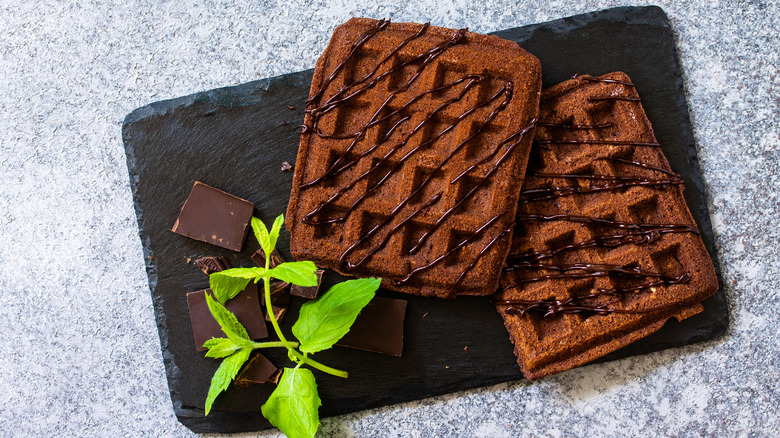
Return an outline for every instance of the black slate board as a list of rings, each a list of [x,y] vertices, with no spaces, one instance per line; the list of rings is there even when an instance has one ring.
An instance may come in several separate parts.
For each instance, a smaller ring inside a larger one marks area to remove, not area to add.
[[[295,162],[298,140],[295,130],[300,122],[312,74],[311,70],[210,91],[140,107],[125,118],[123,134],[132,189],[171,396],[176,414],[181,422],[195,432],[233,432],[259,430],[271,427],[258,410],[272,389],[269,384],[243,389],[232,387],[217,399],[214,411],[204,419],[202,410],[210,380],[219,363],[196,352],[190,326],[185,293],[207,287],[207,278],[188,260],[207,255],[226,255],[237,266],[252,266],[249,257],[259,246],[249,237],[242,253],[238,254],[179,236],[169,230],[195,179],[256,203],[256,215],[267,222],[286,209],[293,173],[279,171],[282,161]],[[316,373],[323,403],[320,414],[325,417],[514,380],[522,378],[500,317],[486,298],[463,297],[450,301],[405,296],[382,290],[381,295],[408,299],[403,357],[399,358],[338,347],[315,356],[326,364],[351,371],[348,381]],[[518,42],[542,61],[544,86],[550,86],[580,72],[597,75],[617,70],[625,71],[635,83],[657,137],[674,169],[685,179],[687,201],[711,255],[716,254],[672,30],[664,12],[658,7],[626,7],[575,16],[547,23],[497,32],[498,36]],[[669,322],[661,331],[603,359],[609,360],[712,339],[723,334],[729,321],[723,289],[705,302],[704,312],[681,323]],[[272,361],[281,366],[289,364],[281,348],[267,354]],[[282,328],[288,333],[302,301],[296,301]],[[288,237],[284,232],[278,246],[289,260]],[[327,278],[331,283],[339,280],[332,272]],[[713,259],[721,282],[718,262]]]

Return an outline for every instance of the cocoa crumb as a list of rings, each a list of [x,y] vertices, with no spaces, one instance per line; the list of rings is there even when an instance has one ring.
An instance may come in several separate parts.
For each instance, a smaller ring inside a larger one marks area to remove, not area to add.
[[[281,164],[281,171],[286,172],[291,171],[293,168],[291,164],[289,162],[285,161]]]

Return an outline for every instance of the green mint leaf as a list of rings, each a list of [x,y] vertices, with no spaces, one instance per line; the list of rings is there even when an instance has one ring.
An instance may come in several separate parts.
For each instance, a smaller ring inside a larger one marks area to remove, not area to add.
[[[225,390],[236,376],[243,365],[249,358],[252,348],[243,348],[224,359],[215,373],[212,379],[205,405],[205,415],[208,415],[214,401],[219,394]]]
[[[251,226],[256,238],[260,245],[266,255],[270,254],[274,248],[271,244],[270,236],[267,228],[263,222],[259,219],[255,217],[251,217]]]
[[[299,262],[289,262],[283,263],[265,272],[266,276],[275,278],[286,282],[305,287],[312,287],[317,285],[317,277],[315,273],[317,268],[313,262],[309,261],[301,261]]]
[[[301,368],[285,368],[278,386],[270,396],[261,409],[264,416],[276,427],[289,438],[313,438],[319,425],[319,417],[318,410],[321,405],[321,401],[318,395],[316,382],[313,374],[309,369]]]
[[[378,278],[370,278],[345,281],[334,286],[320,298],[306,303],[301,308],[299,317],[291,329],[300,342],[300,351],[307,353],[313,353],[330,348],[347,333],[361,310],[371,301],[382,280]]]
[[[219,302],[223,304],[228,300],[233,298],[246,288],[250,281],[260,278],[265,273],[265,268],[254,267],[252,268],[235,268],[213,273],[209,277],[209,282],[210,288]]]
[[[229,340],[240,347],[247,347],[251,348],[253,345],[246,330],[233,313],[211,298],[210,294],[206,293],[206,299],[207,305],[212,315],[218,323],[227,336]]]
[[[273,251],[276,246],[277,240],[281,230],[281,228],[284,222],[284,215],[282,214],[277,217],[274,222],[271,230],[269,236],[269,245],[270,249],[265,254],[269,254]]]
[[[212,338],[204,343],[203,347],[209,349],[204,357],[217,358],[223,358],[231,355],[241,348],[229,339],[223,338]]]

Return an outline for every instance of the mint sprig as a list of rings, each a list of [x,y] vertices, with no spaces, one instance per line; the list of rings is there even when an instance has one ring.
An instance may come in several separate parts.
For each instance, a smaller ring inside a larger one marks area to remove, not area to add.
[[[313,437],[319,425],[318,409],[321,404],[314,375],[301,365],[307,365],[324,372],[343,378],[349,377],[347,372],[329,367],[312,359],[309,354],[329,349],[347,333],[361,310],[373,297],[382,279],[361,279],[345,281],[332,287],[321,298],[303,304],[299,317],[292,329],[293,334],[300,342],[288,341],[282,332],[273,312],[267,312],[279,342],[253,342],[235,316],[222,305],[245,289],[249,282],[264,280],[264,296],[266,308],[272,309],[270,290],[271,278],[306,287],[317,286],[316,265],[309,261],[281,263],[271,270],[269,264],[285,218],[281,215],[274,221],[270,233],[262,221],[253,217],[251,221],[253,232],[265,254],[265,267],[228,269],[211,275],[209,281],[216,301],[206,294],[208,307],[228,338],[212,338],[203,345],[208,349],[206,357],[225,358],[213,378],[206,402],[206,416],[218,394],[227,388],[254,349],[276,347],[286,347],[289,359],[297,364],[294,368],[285,368],[278,386],[261,409],[264,416],[289,437]]]

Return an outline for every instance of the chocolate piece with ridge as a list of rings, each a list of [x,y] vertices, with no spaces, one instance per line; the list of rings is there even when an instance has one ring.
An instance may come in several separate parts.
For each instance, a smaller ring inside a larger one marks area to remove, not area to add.
[[[317,285],[310,287],[304,287],[293,284],[289,295],[297,296],[302,298],[311,299],[316,299],[318,296],[324,270],[318,269],[315,273],[317,277]]]
[[[250,282],[246,289],[233,298],[225,303],[225,308],[235,314],[238,320],[246,329],[251,339],[261,339],[268,336],[267,328],[263,316],[258,297],[258,292],[256,284]],[[205,351],[203,344],[211,338],[223,338],[227,336],[212,315],[206,302],[205,293],[209,293],[213,299],[213,294],[210,289],[187,293],[187,302],[197,351]]]
[[[240,251],[247,233],[249,223],[253,213],[254,204],[250,202],[200,182],[196,180],[189,195],[182,207],[179,215],[171,230],[178,234],[235,251]]]
[[[281,323],[286,315],[289,306],[279,306],[272,304],[272,310],[277,322]],[[266,309],[265,316],[265,321],[271,321],[268,311]]]
[[[218,272],[232,268],[232,266],[227,257],[221,256],[214,257],[203,257],[195,260],[195,264],[207,275],[211,275],[213,273]]]
[[[254,384],[261,384],[269,382],[269,379],[273,377],[278,370],[278,368],[260,353],[256,353],[247,363],[241,371],[235,380],[235,384],[240,387],[247,387]]]
[[[271,259],[269,265],[270,268],[274,268],[280,264],[286,262],[284,258],[275,248],[271,254]],[[254,253],[251,258],[255,263],[258,267],[265,268],[265,254],[262,248]]]
[[[396,356],[401,356],[403,351],[403,344],[404,322],[407,304],[406,300],[375,296],[367,306],[361,312],[347,334],[338,341],[336,345]]]
[[[502,264],[508,254],[518,196],[530,150],[541,87],[540,61],[514,42],[487,35],[420,24],[354,18],[336,28],[330,43],[316,64],[303,125],[285,226],[291,232],[290,251],[297,260],[311,260],[318,266],[356,277],[382,277],[382,287],[411,294],[449,298],[459,295],[489,295],[497,288]]]
[[[290,296],[291,292],[290,288],[291,284],[283,281],[273,280],[270,286],[270,292],[272,305],[281,307],[285,307],[289,305],[290,301]],[[265,304],[263,299],[262,305]]]

